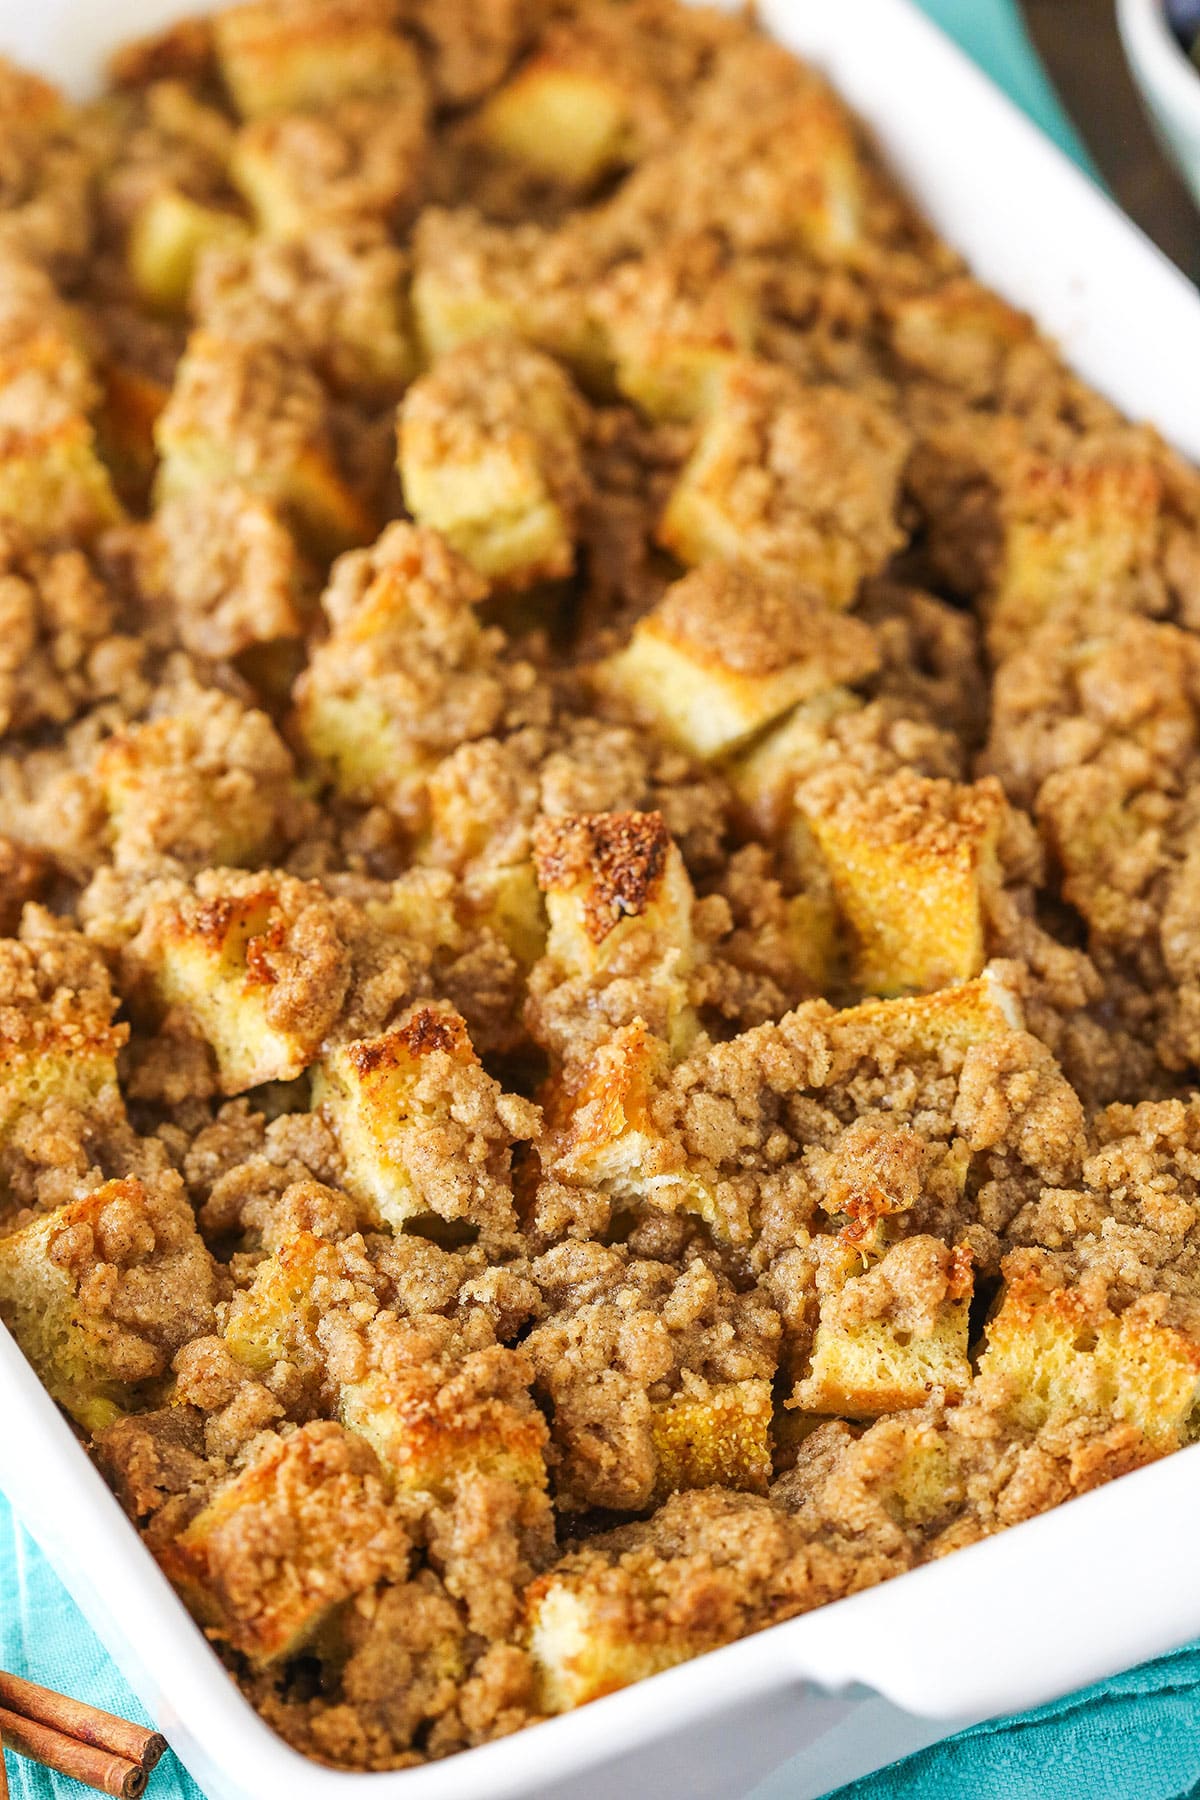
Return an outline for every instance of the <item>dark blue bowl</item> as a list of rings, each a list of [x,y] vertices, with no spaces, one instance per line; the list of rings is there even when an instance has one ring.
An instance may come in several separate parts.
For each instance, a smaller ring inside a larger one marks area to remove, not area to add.
[[[1165,0],[1165,9],[1168,22],[1182,48],[1190,54],[1200,40],[1200,0]]]

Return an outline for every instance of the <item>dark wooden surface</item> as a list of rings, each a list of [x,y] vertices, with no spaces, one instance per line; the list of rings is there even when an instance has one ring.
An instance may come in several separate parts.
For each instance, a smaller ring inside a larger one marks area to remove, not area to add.
[[[1115,24],[1113,0],[1022,0],[1029,29],[1065,104],[1121,205],[1193,279],[1200,280],[1200,216],[1181,181],[1160,151],[1148,127],[1124,59]]]

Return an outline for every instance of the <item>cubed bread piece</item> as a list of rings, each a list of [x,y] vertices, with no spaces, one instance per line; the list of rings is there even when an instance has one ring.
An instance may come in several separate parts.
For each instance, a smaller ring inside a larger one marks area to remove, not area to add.
[[[864,395],[826,386],[804,387],[781,368],[746,360],[727,370],[692,454],[670,496],[657,530],[660,542],[689,565],[714,560],[743,563],[788,575],[820,590],[834,606],[849,606],[861,581],[878,570],[904,539],[896,519],[898,483],[908,446],[907,434],[895,417]]]
[[[796,705],[841,683],[865,679],[878,666],[878,654],[870,628],[831,609],[823,596],[785,574],[714,562],[682,578],[637,625],[629,646],[599,667],[596,680],[691,753],[707,759],[727,754]]]
[[[682,1210],[703,1219],[721,1239],[727,1235],[721,1209],[710,1183],[690,1169],[680,1146],[661,1132],[653,1117],[652,1102],[669,1072],[670,1058],[667,1044],[651,1034],[640,1018],[614,1032],[574,1077],[570,1089],[553,1095],[546,1113],[557,1130],[545,1156],[556,1177],[569,1183],[602,1189],[620,1203],[650,1202],[670,1210]]]
[[[670,144],[637,166],[605,208],[602,218],[639,247],[687,232],[714,231],[737,251],[802,257],[831,265],[858,263],[869,250],[868,209],[872,185],[848,110],[812,70],[803,68],[764,40],[745,37],[711,64],[707,81],[689,95],[687,123]]]
[[[717,1633],[671,1631],[665,1624],[652,1634],[644,1627],[634,1632],[624,1594],[611,1595],[601,1570],[590,1576],[544,1576],[535,1583],[529,1598],[529,1648],[540,1677],[539,1704],[550,1714],[566,1712],[718,1647],[723,1640]]]
[[[352,224],[313,229],[300,238],[225,244],[209,249],[200,261],[191,300],[193,317],[218,336],[272,341],[302,357],[337,390],[378,402],[396,397],[415,370],[415,356],[404,293],[405,256],[376,224]]]
[[[386,1579],[403,1579],[408,1563],[411,1543],[390,1502],[375,1454],[366,1443],[333,1422],[318,1421],[265,1445],[248,1466],[226,1483],[158,1557],[165,1572],[210,1635],[248,1657],[257,1667],[267,1667],[301,1651],[344,1601]]]
[[[413,1219],[428,1214],[496,1232],[512,1224],[511,1151],[514,1139],[534,1129],[536,1117],[526,1103],[504,1095],[480,1064],[461,1016],[447,1006],[421,1006],[395,1029],[372,1039],[360,1039],[327,1051],[314,1074],[313,1103],[335,1132],[345,1164],[344,1184],[379,1223],[398,1231]]]
[[[193,889],[151,900],[130,954],[157,1004],[212,1048],[221,1093],[236,1094],[269,1081],[295,1079],[314,1061],[343,1001],[350,975],[349,955],[335,928],[321,890],[285,876],[209,870],[199,876]]]
[[[553,1713],[568,1710],[732,1640],[763,1625],[802,1612],[842,1595],[856,1585],[857,1556],[813,1543],[801,1522],[765,1498],[712,1488],[674,1496],[650,1518],[589,1539],[531,1585],[527,1597],[528,1645],[538,1673],[540,1707]]]
[[[534,55],[482,103],[470,134],[492,157],[516,164],[534,176],[574,194],[588,191],[605,175],[627,165],[667,138],[674,115],[666,87],[673,70],[669,46],[638,27],[644,18],[635,7],[619,23],[600,8],[548,26]]]
[[[87,538],[122,515],[108,471],[98,456],[90,415],[100,398],[99,385],[82,349],[83,327],[40,269],[4,258],[0,263],[0,517],[14,520],[35,542],[64,537]]]
[[[537,1258],[532,1271],[545,1299],[545,1313],[523,1344],[536,1370],[536,1390],[550,1402],[555,1462],[555,1498],[560,1510],[638,1511],[680,1489],[725,1485],[765,1492],[771,1475],[772,1384],[780,1336],[779,1317],[760,1292],[739,1293],[727,1279],[696,1256],[682,1269],[635,1255],[621,1247],[569,1239]]]
[[[834,1044],[853,1055],[868,1053],[872,1040],[886,1041],[890,1060],[896,1063],[913,1058],[948,1059],[961,1065],[962,1058],[974,1046],[1024,1027],[1020,1004],[1016,994],[996,970],[989,967],[976,979],[928,994],[891,999],[869,999],[837,1013],[830,1025]]]
[[[249,236],[248,225],[232,212],[204,204],[175,189],[163,186],[150,195],[132,221],[125,251],[135,293],[149,308],[166,313],[181,313],[186,308],[198,262],[206,250],[218,244],[237,242]]]
[[[0,420],[0,517],[18,522],[41,542],[61,537],[89,539],[104,527],[119,520],[123,514],[108,469],[100,459],[91,422],[79,416],[65,416],[40,428],[25,430],[8,428]]]
[[[340,1415],[345,1425],[371,1442],[391,1480],[402,1492],[425,1495],[445,1504],[467,1476],[486,1475],[512,1482],[518,1489],[545,1493],[547,1425],[527,1390],[532,1371],[524,1354],[495,1345],[472,1350],[454,1323],[429,1315],[411,1322],[383,1313],[366,1332],[365,1361],[341,1386]]]
[[[1162,475],[1150,454],[1110,449],[1101,442],[1100,449],[1057,460],[1031,454],[1023,456],[1001,490],[1003,545],[1000,574],[988,608],[988,644],[997,660],[1018,648],[1043,621],[1064,608],[1095,618],[1110,610],[1157,612],[1163,610],[1162,577],[1158,566],[1165,496]]]
[[[194,1217],[178,1176],[170,1174],[145,1183],[133,1178],[113,1180],[0,1238],[0,1314],[50,1393],[88,1430],[98,1430],[144,1401],[152,1386],[167,1374],[173,1353],[193,1337],[211,1329],[216,1285],[212,1261],[196,1229]]]
[[[741,168],[748,193],[755,196],[764,215],[768,198],[773,201],[786,239],[826,263],[853,262],[865,241],[867,186],[851,119],[842,101],[825,87],[813,82],[775,117],[769,113],[756,122],[752,115],[742,122],[746,137]],[[738,149],[735,134],[730,149],[731,159]]]
[[[254,0],[222,10],[212,20],[219,72],[242,117],[323,108],[350,95],[385,95],[423,87],[420,64],[413,46],[391,28],[396,8],[387,0]]]
[[[195,690],[164,715],[114,732],[103,744],[91,770],[108,811],[114,860],[120,868],[251,866],[273,861],[311,813],[302,794],[291,754],[266,714],[215,690]]]
[[[585,230],[567,224],[553,231],[530,221],[500,226],[468,208],[449,210],[427,206],[414,227],[411,304],[423,355],[431,362],[466,343],[494,336],[517,337],[564,363],[587,391],[604,391],[612,385],[606,334],[592,314],[592,281],[598,259],[596,247]]]
[[[480,579],[437,533],[399,522],[388,527],[373,548],[339,562],[322,601],[331,628],[327,640],[316,648],[296,688],[297,726],[311,754],[329,768],[339,790],[354,799],[383,801],[416,828],[424,822],[430,776],[440,760],[460,743],[494,733],[505,715],[505,684],[497,662],[499,636],[480,625],[477,608],[487,591]]]
[[[545,953],[547,944],[547,924],[544,900],[532,860],[527,859],[519,863],[485,866],[471,872],[461,885],[467,918],[477,926],[490,927],[510,951],[519,969],[526,975]]]
[[[820,1312],[808,1372],[795,1388],[790,1404],[805,1411],[859,1418],[921,1406],[936,1392],[952,1402],[962,1398],[973,1375],[967,1356],[968,1309],[973,1287],[971,1256],[965,1249],[950,1249],[937,1238],[921,1235],[903,1241],[873,1260],[858,1247],[832,1238],[817,1239]]]
[[[627,937],[663,933],[685,963],[692,957],[691,914],[694,898],[684,863],[660,813],[567,814],[539,819],[535,837],[535,862],[550,921],[548,952],[564,975],[592,975],[616,957]]]
[[[514,589],[568,576],[573,568],[577,517],[586,486],[580,449],[584,405],[557,363],[513,339],[484,339],[445,355],[408,391],[400,411],[399,466],[407,505],[421,524],[436,528],[482,576]]]
[[[1194,1303],[1159,1293],[1144,1294],[1116,1312],[1092,1279],[1075,1280],[1060,1259],[1043,1250],[1013,1251],[1003,1262],[1005,1284],[986,1329],[986,1341],[979,1363],[978,1383],[1010,1420],[1029,1430],[1082,1416],[1101,1415],[1136,1426],[1155,1455],[1169,1452],[1194,1439],[1200,1422],[1200,1321]]]
[[[985,962],[984,900],[1002,881],[996,849],[1007,811],[1000,785],[992,778],[970,785],[938,781],[906,771],[856,791],[836,769],[801,786],[797,802],[827,864],[837,902],[852,941],[852,977],[864,991],[883,995],[932,989],[976,976]]]
[[[677,1491],[715,1486],[765,1493],[772,1470],[772,1389],[768,1380],[749,1380],[711,1386],[706,1394],[685,1393],[652,1406],[650,1426],[658,1468],[655,1498],[660,1500]]]
[[[749,283],[728,265],[713,237],[680,240],[634,261],[620,263],[598,286],[591,301],[596,320],[606,335],[619,390],[651,419],[691,421],[707,413],[719,397],[721,383],[733,363],[753,352],[760,327],[759,305]]]
[[[322,1377],[327,1359],[316,1330],[323,1315],[334,1307],[371,1299],[370,1284],[354,1278],[353,1262],[363,1263],[361,1239],[354,1239],[350,1247],[323,1238],[305,1229],[291,1235],[257,1266],[249,1286],[237,1291],[229,1305],[222,1333],[229,1350],[254,1376],[266,1376],[281,1360],[292,1364],[301,1377]]]
[[[123,244],[159,195],[177,195],[208,209],[226,210],[230,200],[227,170],[235,129],[226,111],[204,99],[188,82],[168,77],[100,99],[89,114],[89,127],[104,149],[94,200],[106,237]],[[125,273],[133,272],[127,255]],[[101,285],[112,291],[111,278]]]
[[[901,294],[887,301],[885,308],[893,351],[904,365],[921,375],[955,388],[973,403],[985,402],[1006,389],[1022,351],[1026,353],[1032,370],[1041,369],[1045,358],[1031,319],[968,277],[958,275],[936,289]]]
[[[263,234],[278,239],[302,237],[318,226],[370,222],[391,229],[401,227],[416,206],[422,191],[427,149],[427,127],[423,94],[414,89],[389,98],[366,96],[341,99],[327,110],[263,117],[243,127],[234,141],[229,168],[230,180],[251,209]]]
[[[220,338],[200,330],[191,336],[169,402],[158,421],[155,436],[161,459],[156,491],[159,503],[231,482],[281,505],[294,517],[298,529],[317,553],[333,554],[372,535],[372,521],[362,500],[354,493],[339,470],[330,438],[326,398],[316,377],[278,345]]]
[[[846,687],[837,686],[821,691],[795,708],[789,716],[748,748],[729,766],[729,776],[754,834],[782,845],[798,816],[794,801],[797,784],[818,769],[829,744],[830,730],[840,718],[862,711],[864,702]],[[804,836],[811,836],[804,825]]]
[[[681,856],[660,813],[564,814],[539,820],[534,834],[535,862],[550,924],[545,955],[530,979],[528,1020],[536,1038],[552,1051],[562,1052],[561,1031],[569,1042],[581,1032],[579,1014],[594,1010],[594,992],[611,984],[630,983],[631,1002],[640,1008],[645,1023],[678,1056],[684,1054],[699,1030],[688,982],[698,958],[692,920],[694,894]]]
[[[633,148],[629,101],[615,72],[556,63],[550,52],[536,56],[487,100],[479,112],[477,129],[481,142],[494,154],[527,167],[532,172],[571,190],[587,190],[604,174],[630,160]]]
[[[87,1114],[104,1095],[117,1095],[117,1056],[128,1037],[128,1026],[111,1024],[117,1004],[104,963],[97,952],[76,929],[35,905],[24,910],[19,937],[0,940],[0,1142],[6,1141],[23,1118],[56,1101]]]

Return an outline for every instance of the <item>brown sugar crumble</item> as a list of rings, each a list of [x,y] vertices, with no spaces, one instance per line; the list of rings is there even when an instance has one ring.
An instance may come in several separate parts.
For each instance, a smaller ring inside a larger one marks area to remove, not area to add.
[[[0,67],[0,1315],[246,1695],[287,1742],[327,1765],[392,1770],[482,1743],[979,1540],[1200,1436],[1200,474],[1074,378],[1028,319],[982,288],[918,216],[838,97],[741,14],[634,0],[253,0],[122,49],[100,100],[74,106],[40,78]]]

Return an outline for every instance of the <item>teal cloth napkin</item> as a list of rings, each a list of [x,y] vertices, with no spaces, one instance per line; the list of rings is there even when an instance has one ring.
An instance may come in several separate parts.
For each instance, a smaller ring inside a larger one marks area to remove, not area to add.
[[[1200,1652],[1197,1646],[1019,1718],[977,1728],[841,1791],[838,1800],[1077,1800],[1173,1800],[1190,1791],[1200,1774],[1200,1747],[1193,1742],[1200,1711]],[[144,1714],[106,1652],[45,1561],[0,1498],[0,1666],[130,1717],[144,1719]],[[1089,168],[1087,153],[1063,112],[1025,33],[1013,0],[921,0],[925,11],[955,38],[1070,155]],[[12,1800],[79,1800],[79,1786],[17,1758],[8,1758]],[[199,1789],[173,1757],[166,1757],[152,1778],[152,1800],[205,1800]]]

